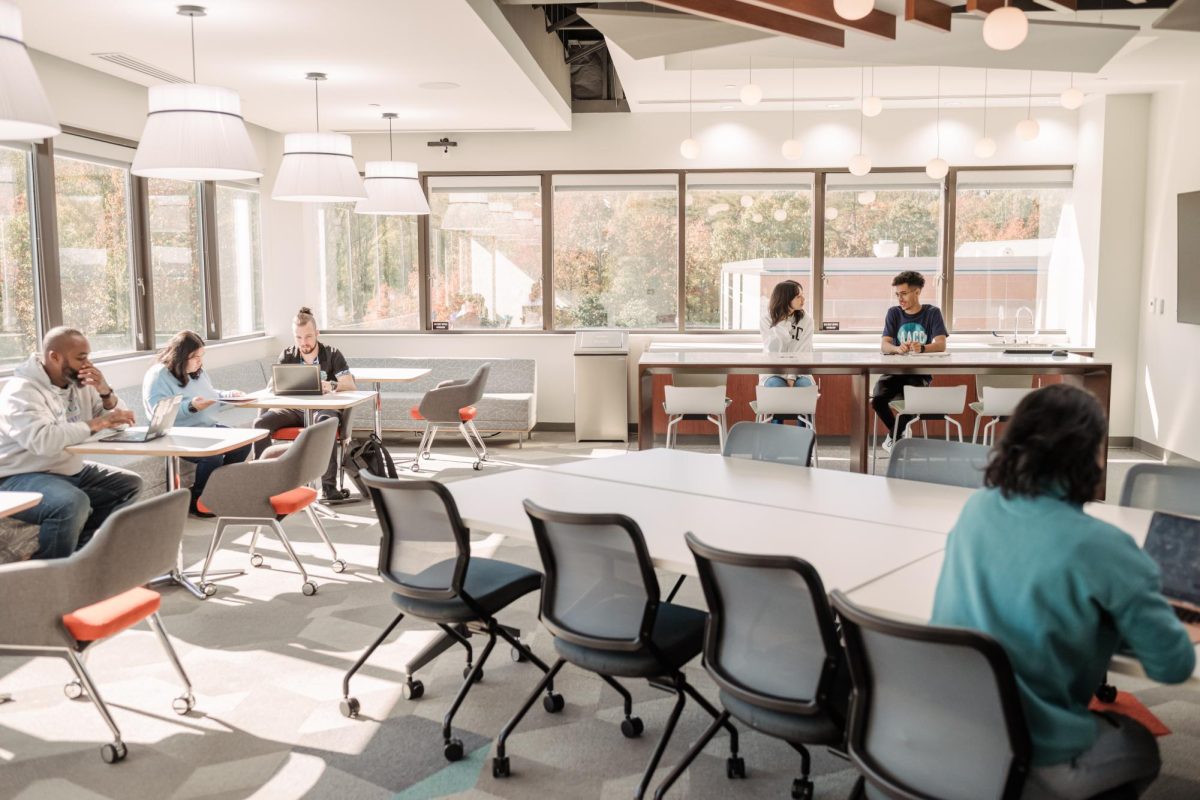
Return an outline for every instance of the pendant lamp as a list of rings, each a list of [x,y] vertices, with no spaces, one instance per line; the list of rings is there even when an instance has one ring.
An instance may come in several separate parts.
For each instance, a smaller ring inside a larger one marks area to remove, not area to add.
[[[941,102],[940,85],[940,65],[937,69],[937,114],[935,126],[937,145],[937,149],[935,158],[930,160],[926,166],[926,174],[930,179],[939,181],[948,175],[949,167],[948,162],[940,156],[940,106]]]
[[[988,72],[986,67],[984,71],[985,83],[984,89],[983,122],[983,136],[975,143],[973,153],[979,158],[984,159],[989,158],[995,154],[997,147],[995,140],[988,135]]]
[[[0,0],[0,140],[17,141],[40,140],[58,135],[61,130],[32,63],[23,40],[22,18],[19,10],[10,0]]]
[[[859,152],[850,159],[848,163],[848,168],[851,174],[859,177],[867,175],[870,171],[872,167],[871,157],[863,151],[863,136],[864,116],[860,113],[859,119],[860,125]],[[860,98],[862,97],[865,89],[865,84],[862,84],[862,76],[860,73]]]
[[[690,62],[689,67],[688,124],[689,129],[687,138],[680,143],[680,153],[683,158],[693,160],[699,157],[701,153],[701,148],[699,142],[693,137],[693,104],[692,100],[693,76],[693,68]]]
[[[398,115],[389,111],[381,116],[388,121],[389,151],[389,160],[367,162],[364,186],[368,197],[356,203],[355,213],[378,215],[424,215],[430,213],[430,207],[418,180],[417,165],[413,162],[393,160],[393,145],[392,122]]]
[[[792,82],[791,97],[791,135],[781,144],[781,152],[784,158],[790,160],[797,160],[801,157],[803,150],[801,142],[796,138],[795,123],[795,61],[793,58],[791,73]]]
[[[1027,97],[1027,117],[1019,122],[1016,127],[1016,135],[1021,139],[1025,141],[1032,141],[1036,139],[1039,134],[1040,126],[1036,119],[1033,118],[1032,111],[1032,94],[1033,72],[1032,69],[1029,74],[1029,87]]]
[[[133,174],[141,177],[183,180],[240,180],[261,177],[263,173],[241,115],[239,95],[230,89],[196,84],[194,21],[196,17],[206,16],[206,9],[200,6],[182,5],[177,7],[178,14],[189,18],[191,28],[192,82],[157,85],[149,88],[147,118],[131,168]]]
[[[328,77],[323,73],[308,73],[305,78],[314,82],[316,128],[314,132],[287,134],[284,139],[284,152],[272,195],[272,199],[295,202],[345,202],[366,198],[367,194],[352,157],[351,139],[348,135],[320,132],[319,115],[319,83]]]

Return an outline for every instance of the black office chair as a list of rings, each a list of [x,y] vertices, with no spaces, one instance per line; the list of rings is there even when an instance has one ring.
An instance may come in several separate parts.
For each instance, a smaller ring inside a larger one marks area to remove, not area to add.
[[[1131,466],[1123,482],[1119,505],[1191,516],[1200,516],[1200,468],[1154,463],[1144,463]]]
[[[982,488],[984,481],[984,475],[991,450],[988,446],[946,440],[910,438],[898,441],[891,452],[886,477],[972,488]]]
[[[687,682],[680,669],[701,652],[707,615],[701,610],[659,601],[660,590],[641,530],[631,518],[616,514],[580,514],[547,510],[526,499],[524,506],[529,515],[546,575],[542,591],[541,621],[553,635],[558,659],[498,737],[492,773],[497,779],[511,774],[506,741],[538,696],[567,662],[597,674],[623,697],[625,718],[621,725],[622,734],[631,739],[641,735],[644,723],[632,714],[632,696],[613,677],[645,678],[658,687],[674,692],[678,697],[634,797],[642,799],[689,696],[716,719],[719,713]],[[722,721],[731,738],[730,775],[741,761],[737,754],[737,732],[728,721]],[[549,694],[544,701],[548,709],[563,702],[557,695]]]
[[[994,639],[976,631],[903,623],[877,616],[854,605],[838,590],[830,595],[841,624],[853,685],[848,737],[849,756],[862,774],[852,798],[881,797],[897,800],[936,798],[940,800],[1016,800],[1021,796],[1029,768],[1032,748],[1012,667],[1004,650]]]
[[[821,579],[815,569],[805,561],[793,557],[746,555],[709,547],[689,532],[685,537],[695,559],[709,611],[704,650],[704,665],[719,689],[724,710],[655,792],[655,800],[661,800],[730,715],[759,732],[788,742],[801,756],[801,776],[792,783],[792,798],[812,800],[811,759],[806,744],[843,748],[850,687],[848,668]],[[744,774],[739,758],[736,767]]]
[[[722,454],[726,457],[741,458],[787,464],[804,467],[811,466],[816,435],[810,427],[797,427],[743,421],[735,424],[727,435]]]
[[[443,721],[444,755],[451,762],[463,758],[463,743],[452,736],[451,722],[473,683],[481,681],[485,664],[499,635],[512,646],[514,661],[530,660],[546,673],[549,668],[507,628],[499,624],[494,616],[516,600],[542,587],[542,575],[535,570],[503,561],[470,556],[469,530],[464,526],[451,493],[438,482],[382,478],[365,471],[360,475],[368,488],[382,529],[378,570],[385,584],[392,590],[392,601],[401,611],[344,676],[341,710],[346,717],[358,717],[360,702],[349,694],[349,681],[407,614],[436,624],[450,640],[463,646],[468,654],[463,683]],[[404,689],[406,699],[419,699],[425,687],[409,673]],[[472,663],[473,649],[468,640],[473,633],[489,637],[477,662]]]

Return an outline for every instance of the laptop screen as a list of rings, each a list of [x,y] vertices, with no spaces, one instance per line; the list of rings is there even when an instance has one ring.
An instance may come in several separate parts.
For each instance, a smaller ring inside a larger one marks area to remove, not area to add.
[[[1152,518],[1144,549],[1158,565],[1162,574],[1163,593],[1166,597],[1200,605],[1200,519],[1189,518],[1155,511]]]

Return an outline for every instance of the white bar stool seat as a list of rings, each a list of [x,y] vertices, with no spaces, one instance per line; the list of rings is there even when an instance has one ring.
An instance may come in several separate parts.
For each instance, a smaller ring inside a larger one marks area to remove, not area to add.
[[[705,419],[717,426],[720,446],[723,452],[727,427],[726,422],[726,410],[731,401],[726,396],[726,388],[724,384],[716,386],[686,387],[670,385],[664,386],[665,396],[663,408],[668,417],[666,447],[675,448],[677,437],[677,425],[686,418],[695,419]]]
[[[997,423],[1012,416],[1018,404],[1029,394],[1035,390],[1031,387],[1027,388],[1008,388],[992,386],[985,386],[980,389],[980,400],[970,403],[969,407],[975,412],[976,416],[972,438],[972,443],[977,443],[980,431],[980,423],[982,418],[990,418],[983,428],[983,445],[994,444]]]

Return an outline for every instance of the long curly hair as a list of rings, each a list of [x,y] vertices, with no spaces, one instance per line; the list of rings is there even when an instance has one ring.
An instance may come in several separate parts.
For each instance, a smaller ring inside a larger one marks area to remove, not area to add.
[[[776,285],[772,291],[768,304],[768,310],[771,326],[776,326],[786,319],[793,316],[796,322],[803,319],[805,315],[804,309],[800,309],[793,312],[790,305],[794,298],[803,291],[801,284],[791,279],[783,281]]]

